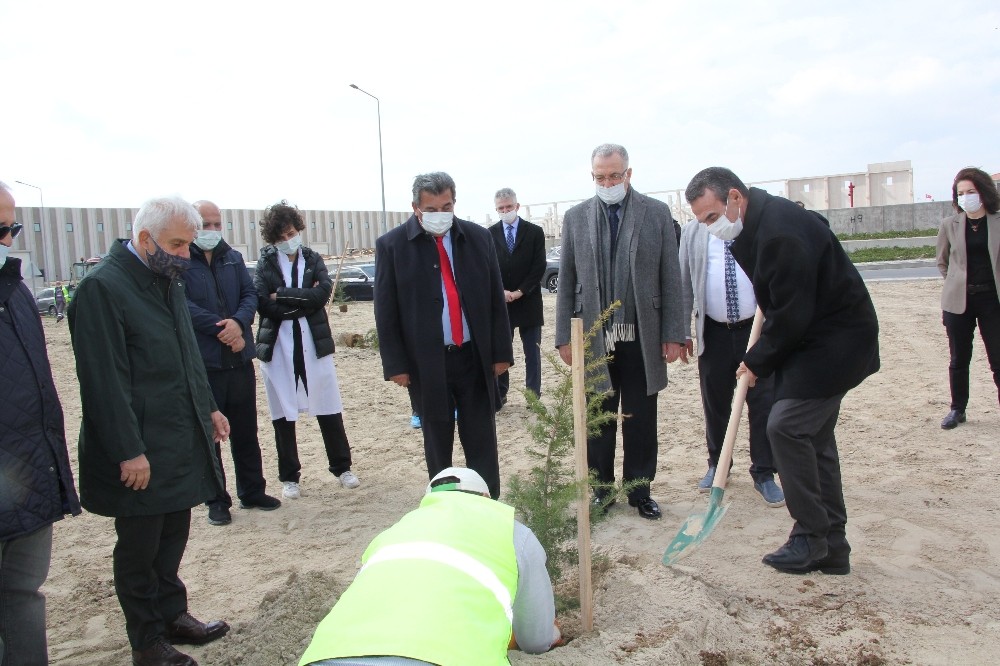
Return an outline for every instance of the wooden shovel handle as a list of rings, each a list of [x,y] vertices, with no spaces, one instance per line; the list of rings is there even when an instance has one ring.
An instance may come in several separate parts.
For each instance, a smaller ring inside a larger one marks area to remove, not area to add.
[[[713,483],[713,487],[724,488],[728,479],[729,470],[732,459],[732,454],[750,381],[749,374],[744,374],[738,381],[733,399],[730,418],[728,424]],[[747,347],[748,352],[759,338],[764,319],[761,309],[757,307],[755,314]]]

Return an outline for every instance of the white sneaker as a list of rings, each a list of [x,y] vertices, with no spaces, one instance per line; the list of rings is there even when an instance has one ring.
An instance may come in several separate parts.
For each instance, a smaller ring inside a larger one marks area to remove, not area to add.
[[[360,480],[352,471],[348,470],[340,475],[339,478],[341,484],[344,488],[353,489],[360,486]]]
[[[299,484],[296,482],[292,482],[282,482],[283,484],[282,497],[289,499],[297,499],[301,498]]]

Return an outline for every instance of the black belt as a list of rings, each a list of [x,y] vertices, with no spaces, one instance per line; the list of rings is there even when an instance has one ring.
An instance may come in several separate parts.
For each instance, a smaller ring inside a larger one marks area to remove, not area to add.
[[[981,284],[967,284],[967,293],[972,294],[983,293],[997,290],[995,284],[991,283],[983,283]]]
[[[445,345],[445,349],[446,353],[455,353],[470,350],[471,346],[470,342],[464,342],[461,346],[453,344]]]
[[[735,322],[721,322],[706,316],[705,319],[707,323],[709,323],[732,330],[743,329],[753,324],[753,317]]]

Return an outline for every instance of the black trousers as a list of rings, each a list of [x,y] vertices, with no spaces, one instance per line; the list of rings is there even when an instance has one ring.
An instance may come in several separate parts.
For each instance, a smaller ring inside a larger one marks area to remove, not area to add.
[[[187,509],[167,514],[115,518],[115,527],[118,538],[113,553],[113,565],[115,589],[126,620],[126,629],[132,649],[143,649],[149,646],[156,637],[165,635],[165,626],[187,610],[186,588],[178,575],[179,566],[188,541],[191,511]]]
[[[464,452],[467,467],[479,473],[486,482],[494,499],[499,498],[500,486],[498,455],[493,403],[473,344],[467,342],[459,349],[445,352],[447,395],[442,397],[448,401],[447,418],[442,420],[431,419],[424,415],[422,422],[425,456],[430,479],[445,468],[452,466],[455,430],[454,411],[458,413],[457,421],[459,438]],[[421,390],[418,383],[416,391]]]
[[[255,370],[252,361],[235,368],[222,370],[208,370],[207,374],[214,399],[219,409],[230,422],[230,450],[234,463],[237,496],[241,499],[252,499],[263,494],[266,486],[262,464],[262,457],[258,434]],[[219,504],[228,508],[232,506],[232,499],[225,487],[225,469],[222,463],[221,446],[215,442],[215,449],[223,476],[223,488],[221,494],[206,504]]]
[[[642,479],[651,482],[655,476],[658,446],[656,430],[657,416],[657,394],[647,395],[647,385],[645,377],[645,367],[639,342],[617,342],[608,367],[613,391],[604,400],[603,409],[618,414],[619,405],[624,416],[622,428],[623,440],[623,480],[627,482]],[[609,483],[614,481],[614,465],[617,431],[617,419],[602,426],[599,434],[588,439],[588,464],[590,469],[595,471],[600,482]],[[629,499],[633,501],[650,496],[648,482],[629,492]]]
[[[419,395],[416,390],[415,385],[411,382],[407,387],[408,395],[411,408],[411,414],[419,417],[421,414],[419,403]]]
[[[961,314],[943,312],[943,323],[948,334],[950,351],[949,375],[951,394],[951,409],[965,412],[969,399],[969,380],[975,328],[978,323],[993,378],[998,390],[998,401],[1000,401],[1000,300],[996,291],[967,294],[967,306],[965,312]]]
[[[541,396],[541,326],[533,326],[531,327],[519,327],[519,331],[525,360],[525,386],[534,392],[536,396]],[[500,396],[505,398],[508,394],[510,382],[509,372],[504,371],[497,379]],[[513,340],[514,327],[511,326],[511,336]]]
[[[344,425],[342,413],[322,415],[316,417],[322,436],[329,464],[329,471],[337,476],[351,469],[351,450]],[[272,421],[274,429],[278,457],[279,481],[286,481],[299,482],[301,466],[298,455],[295,422],[282,418]]]
[[[826,539],[834,544],[844,540],[847,516],[843,495],[838,451],[834,432],[844,393],[826,399],[782,399],[774,402],[768,423],[768,432],[781,481],[789,513],[795,522],[790,535],[805,535],[813,539]]]
[[[701,393],[706,422],[706,441],[709,455],[708,466],[717,466],[729,421],[736,384],[735,373],[745,354],[751,330],[750,326],[738,329],[731,329],[706,317],[703,332],[703,350],[698,360]],[[749,389],[746,401],[749,413],[750,473],[756,482],[772,477],[775,471],[770,442],[767,435],[767,424],[774,396],[774,377],[757,378],[755,387]]]

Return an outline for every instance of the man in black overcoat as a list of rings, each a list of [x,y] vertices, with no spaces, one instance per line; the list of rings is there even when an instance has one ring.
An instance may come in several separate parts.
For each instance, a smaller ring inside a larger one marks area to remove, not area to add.
[[[500,487],[494,411],[499,402],[495,378],[512,364],[512,344],[502,283],[493,242],[486,228],[454,217],[455,183],[447,173],[437,172],[418,176],[413,183],[412,215],[405,224],[381,236],[376,243],[375,314],[384,378],[404,387],[412,386],[419,402],[429,479],[452,464],[456,411],[459,436],[468,466],[484,477],[494,498],[499,496]]]
[[[749,374],[752,387],[757,377],[775,376],[774,403],[766,426],[790,515],[795,521],[788,541],[778,550],[765,556],[762,562],[781,571],[796,573],[818,570],[830,574],[848,574],[850,547],[846,538],[846,513],[836,441],[834,432],[843,395],[879,369],[877,315],[862,278],[821,216],[759,189],[747,187],[731,170],[712,166],[695,175],[684,194],[698,220],[722,240],[734,240],[730,252],[752,281],[755,297],[766,318],[759,340],[746,353],[736,375]]]

